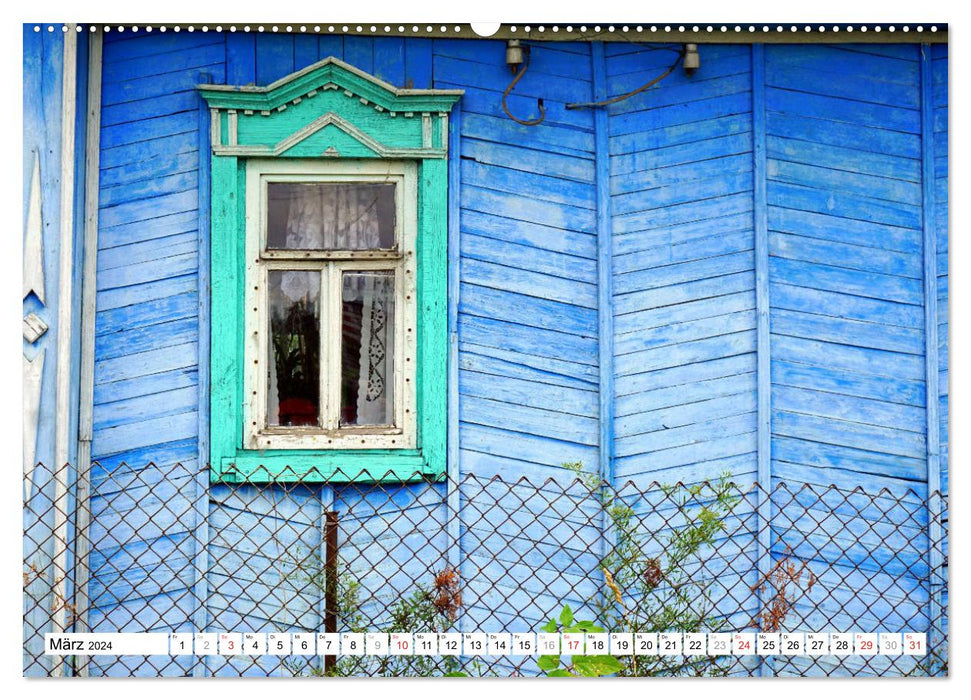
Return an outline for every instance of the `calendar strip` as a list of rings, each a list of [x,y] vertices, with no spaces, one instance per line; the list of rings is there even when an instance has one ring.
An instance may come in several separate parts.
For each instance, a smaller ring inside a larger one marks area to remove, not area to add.
[[[525,657],[545,655],[684,656],[923,656],[927,653],[926,633],[802,632],[759,633],[749,632],[719,633],[548,633],[516,632],[384,633],[178,632],[174,633],[68,633],[45,635],[45,653],[52,656],[133,655],[206,656],[413,656]]]

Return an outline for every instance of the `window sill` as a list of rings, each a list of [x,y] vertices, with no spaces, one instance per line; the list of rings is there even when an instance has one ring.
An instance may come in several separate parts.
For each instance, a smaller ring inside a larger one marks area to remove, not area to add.
[[[298,450],[239,450],[235,456],[222,458],[217,469],[214,464],[211,474],[211,482],[242,483],[300,482],[305,483],[377,483],[443,479],[445,474],[444,465],[435,466],[427,463],[420,450],[409,449],[393,450],[369,450],[304,451]]]

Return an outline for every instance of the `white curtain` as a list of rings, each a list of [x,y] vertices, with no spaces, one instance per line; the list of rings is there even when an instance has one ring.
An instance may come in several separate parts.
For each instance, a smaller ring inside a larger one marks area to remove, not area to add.
[[[343,284],[343,297],[345,301],[362,301],[362,320],[357,399],[357,425],[383,425],[393,423],[393,367],[394,278],[392,274],[379,273],[346,274]]]
[[[292,189],[286,226],[285,247],[293,249],[332,249],[357,250],[380,247],[380,225],[376,203],[377,188],[349,185],[299,186]],[[394,280],[392,274],[366,273],[346,275],[341,285],[344,301],[362,301],[363,309],[357,404],[357,425],[380,425],[393,423],[393,330]],[[280,289],[292,302],[304,298],[311,291],[307,276],[298,274],[284,274]],[[275,389],[275,363],[271,363],[269,414],[272,420],[277,404]],[[339,381],[340,377],[332,377],[330,381]]]
[[[380,247],[380,231],[377,202],[379,188],[345,184],[297,186],[291,189],[289,213],[286,229],[286,247],[295,249],[338,250],[358,250]]]

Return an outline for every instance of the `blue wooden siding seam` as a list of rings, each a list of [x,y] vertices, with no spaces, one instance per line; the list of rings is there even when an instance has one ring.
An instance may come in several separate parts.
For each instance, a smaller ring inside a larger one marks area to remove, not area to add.
[[[752,44],[753,191],[753,216],[755,243],[756,320],[757,326],[757,480],[759,488],[758,513],[758,543],[757,568],[760,579],[768,575],[771,563],[771,496],[771,379],[769,269],[766,182],[765,54],[763,44]],[[771,673],[771,665],[763,658],[760,662],[760,674]],[[765,602],[760,600],[759,609]]]
[[[608,119],[606,108],[596,108],[594,115],[596,206],[598,309],[599,421],[599,476],[606,484],[613,485],[614,410],[613,341],[613,303],[612,237]],[[604,47],[602,42],[591,42],[591,56],[594,100],[601,101],[608,97]]]
[[[449,122],[448,162],[448,205],[447,209],[448,243],[447,321],[449,340],[447,414],[447,452],[446,456],[449,548],[447,558],[448,564],[456,570],[460,570],[462,560],[461,555],[460,499],[459,486],[460,473],[459,412],[459,358],[458,323],[460,284],[461,233],[460,224],[461,200],[461,105],[457,104],[452,111]]]
[[[209,471],[206,467],[209,461],[209,376],[210,306],[209,284],[210,274],[210,172],[208,155],[210,151],[210,116],[208,107],[202,97],[198,97],[199,152],[198,167],[198,231],[197,235],[198,279],[198,383],[198,468],[196,477],[194,537],[196,549],[193,563],[194,591],[197,605],[193,620],[194,630],[205,631],[208,624],[208,582],[207,578],[209,535]],[[208,674],[203,656],[198,658],[200,662],[193,664],[192,675],[200,677]],[[209,84],[212,80],[212,74],[200,73],[197,78],[199,84]]]
[[[75,165],[74,210],[74,261],[72,267],[72,317],[79,342],[75,343],[71,353],[71,404],[72,412],[69,430],[71,436],[72,462],[77,466],[73,508],[76,513],[72,534],[75,575],[72,584],[71,596],[75,609],[87,612],[90,607],[86,582],[89,578],[90,476],[90,439],[81,447],[82,414],[91,417],[90,409],[82,410],[82,375],[87,373],[82,366],[89,354],[92,358],[93,332],[85,338],[86,323],[85,302],[85,258],[89,251],[87,245],[90,225],[87,208],[90,191],[98,188],[88,181],[89,167],[97,173],[98,163],[97,139],[92,143],[91,136],[100,136],[100,102],[93,107],[91,101],[100,99],[100,78],[91,79],[93,72],[101,70],[99,43],[95,36],[81,36],[78,41],[77,72],[77,101],[75,135]],[[74,632],[90,632],[88,616],[85,612],[75,618]],[[90,675],[89,659],[84,659],[78,664],[78,676]],[[86,431],[88,437],[91,431],[90,425]]]
[[[922,192],[923,262],[924,288],[926,389],[925,387],[927,481],[930,551],[929,561],[931,572],[929,597],[931,644],[939,641],[942,603],[941,593],[943,558],[940,520],[941,505],[939,394],[937,235],[935,228],[935,212],[934,113],[932,64],[929,45],[923,43],[920,48]]]
[[[612,223],[610,180],[609,124],[607,108],[601,107],[594,110],[595,199],[596,207],[597,256],[598,359],[599,379],[598,387],[599,457],[599,477],[609,489],[614,483],[614,336]],[[594,42],[590,44],[594,101],[607,100],[608,94],[604,46],[602,42]],[[604,558],[615,544],[615,535],[608,514],[605,510],[601,517],[601,534]]]

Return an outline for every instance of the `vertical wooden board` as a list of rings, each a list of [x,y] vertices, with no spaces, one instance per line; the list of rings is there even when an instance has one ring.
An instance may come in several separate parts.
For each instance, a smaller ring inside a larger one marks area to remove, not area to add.
[[[331,35],[323,35],[318,38],[318,60],[322,60],[330,57],[334,57],[343,60],[344,52],[344,39],[342,35]]]
[[[405,45],[405,72],[404,87],[424,89],[433,87],[432,50],[432,40],[423,38],[407,38]]]
[[[234,85],[248,85],[256,83],[256,46],[257,34],[248,32],[229,33],[226,37],[226,83]]]
[[[395,86],[402,87],[405,82],[405,43],[407,39],[398,37],[375,38],[373,50],[374,75]]]
[[[375,38],[349,35],[344,38],[344,60],[351,65],[364,71],[370,73],[374,72],[374,46]]]
[[[294,68],[294,35],[280,33],[264,33],[256,35],[255,56],[256,84],[265,86],[293,72]]]
[[[319,61],[319,37],[315,34],[300,34],[294,36],[294,62],[295,70],[299,70]]]
[[[34,434],[25,435],[25,439],[33,438],[30,453],[33,457],[25,468],[25,479],[29,478],[31,495],[23,510],[25,564],[36,568],[41,573],[25,584],[25,601],[37,600],[26,605],[23,623],[24,653],[24,676],[44,676],[54,667],[51,658],[43,655],[44,633],[51,630],[52,610],[57,607],[52,596],[52,564],[57,558],[52,535],[57,526],[55,480],[56,381],[59,368],[56,361],[60,306],[58,293],[61,216],[62,126],[62,104],[64,61],[64,39],[62,33],[34,32],[32,23],[23,26],[23,190],[22,231],[27,262],[24,271],[25,282],[30,279],[35,292],[26,294],[23,300],[23,316],[34,312],[49,328],[35,343],[22,342],[25,372],[44,367],[35,386],[29,387],[25,378],[25,401],[29,392],[34,393],[38,406]],[[38,177],[35,183],[33,175],[36,165]],[[31,213],[31,199],[37,209]]]

